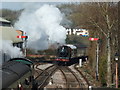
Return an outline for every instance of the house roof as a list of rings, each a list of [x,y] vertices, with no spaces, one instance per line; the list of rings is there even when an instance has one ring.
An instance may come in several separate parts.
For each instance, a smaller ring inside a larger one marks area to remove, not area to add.
[[[7,20],[2,18],[1,16],[0,18],[0,22],[5,22],[9,23],[11,22]]]

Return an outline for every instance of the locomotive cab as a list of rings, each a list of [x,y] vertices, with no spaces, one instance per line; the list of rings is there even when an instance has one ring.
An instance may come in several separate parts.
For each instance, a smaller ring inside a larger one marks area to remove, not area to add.
[[[69,44],[61,46],[58,48],[58,53],[57,51],[58,57],[67,57],[71,58],[76,56],[77,54],[77,47],[73,45]]]
[[[69,44],[61,46],[60,46],[57,51],[57,57],[56,61],[59,63],[67,64],[65,63],[68,62],[72,59],[70,58],[72,58],[76,57],[77,53],[77,47],[73,45]]]
[[[62,47],[58,48],[58,57],[69,57],[67,58],[71,57],[71,49],[69,47],[65,46],[60,46]]]

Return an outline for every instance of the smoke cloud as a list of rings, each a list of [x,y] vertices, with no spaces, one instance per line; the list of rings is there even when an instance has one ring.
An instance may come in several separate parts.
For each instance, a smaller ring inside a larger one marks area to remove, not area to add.
[[[22,57],[23,55],[21,51],[20,52],[20,48],[14,47],[13,48],[12,41],[4,40],[0,40],[0,43],[3,45],[0,46],[0,55],[2,58],[2,55],[1,54],[4,53],[6,54],[6,56],[11,58]]]
[[[25,31],[29,37],[28,40],[28,47],[31,48],[38,50],[41,50],[48,49],[51,45],[59,43],[59,44],[63,44],[65,43],[66,35],[66,29],[62,26],[61,25],[62,20],[64,16],[64,14],[62,14],[58,8],[52,5],[47,5],[45,4],[38,8],[34,8],[32,5],[31,7],[33,7],[33,9],[26,8],[22,13],[20,17],[19,16],[19,20],[20,21],[16,22],[15,26],[17,29]]]

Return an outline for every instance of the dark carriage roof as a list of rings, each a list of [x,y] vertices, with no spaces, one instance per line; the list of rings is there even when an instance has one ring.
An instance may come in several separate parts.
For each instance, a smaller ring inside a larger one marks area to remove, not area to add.
[[[2,66],[2,70],[0,70],[1,73],[2,71],[2,88],[7,88],[8,87],[13,83],[23,76],[23,75],[29,71],[30,71],[30,67],[20,62],[13,61],[9,61],[3,64],[5,65]]]

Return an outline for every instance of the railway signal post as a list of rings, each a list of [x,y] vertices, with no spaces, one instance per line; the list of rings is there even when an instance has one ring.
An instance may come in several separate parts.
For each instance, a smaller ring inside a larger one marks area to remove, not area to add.
[[[27,37],[25,32],[25,36],[17,36],[17,38],[22,38],[22,39],[24,42],[24,54],[26,58],[27,51],[26,50],[27,46],[27,42],[28,36]]]
[[[96,49],[96,80],[98,80],[99,75],[99,71],[98,67],[99,69],[98,63],[99,65],[99,38],[89,38],[90,41],[96,41],[97,48]]]

